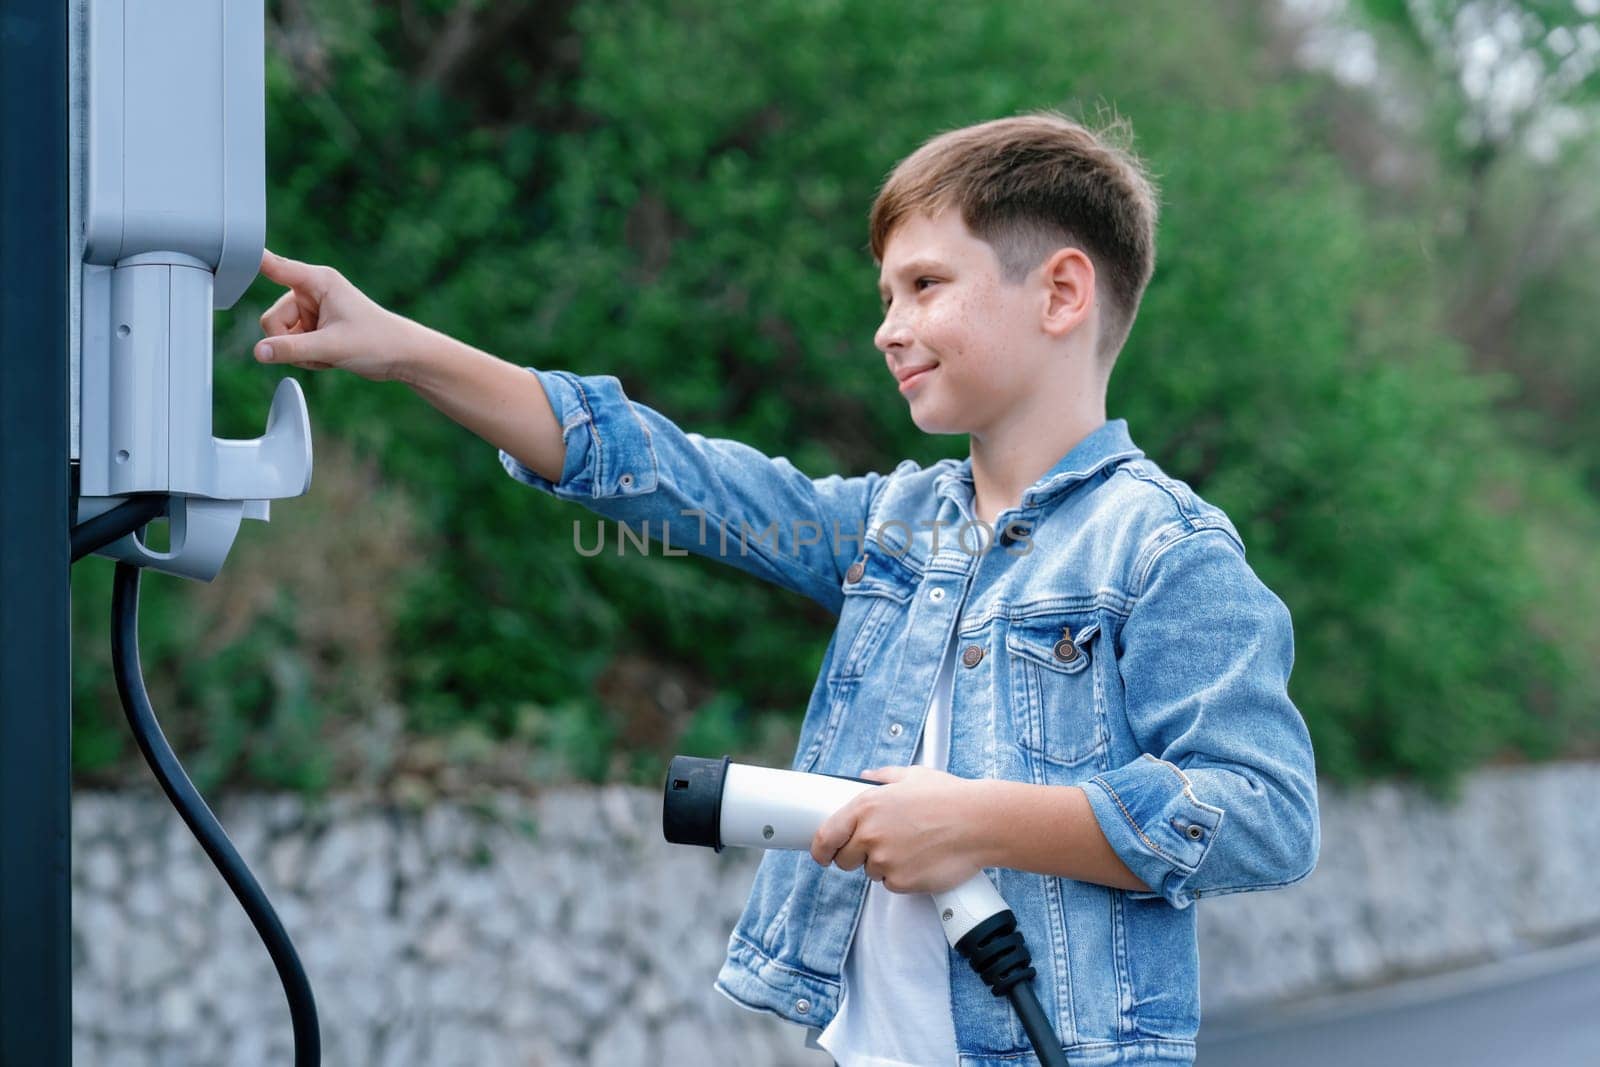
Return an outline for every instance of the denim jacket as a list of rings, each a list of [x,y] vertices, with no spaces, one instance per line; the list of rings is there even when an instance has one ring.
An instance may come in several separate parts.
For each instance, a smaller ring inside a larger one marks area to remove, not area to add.
[[[953,775],[1081,787],[1112,850],[1153,891],[1143,893],[1006,868],[988,871],[1017,917],[1038,971],[1034,986],[1075,1066],[1192,1063],[1200,1017],[1196,899],[1291,885],[1312,873],[1321,845],[1311,737],[1287,690],[1293,657],[1291,615],[1246,562],[1242,540],[1227,516],[1143,456],[1120,418],[1104,422],[1060,459],[991,528],[975,521],[970,459],[923,467],[908,459],[886,475],[808,477],[788,462],[739,443],[683,431],[657,412],[626,397],[617,378],[528,369],[538,375],[564,431],[566,464],[556,484],[500,452],[509,475],[681,549],[706,554],[816,600],[839,616],[803,720],[794,768],[851,775],[873,766],[910,764],[952,627],[962,650],[953,685],[948,769]],[[818,866],[804,851],[765,852],[715,986],[738,1003],[811,1027],[825,1027],[840,1005],[842,966],[866,895],[866,872]],[[950,1001],[962,1067],[1010,1067],[1037,1062],[1015,1014],[951,952]]]

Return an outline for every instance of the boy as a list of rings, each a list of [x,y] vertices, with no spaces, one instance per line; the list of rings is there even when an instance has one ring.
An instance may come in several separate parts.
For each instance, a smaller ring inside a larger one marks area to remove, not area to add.
[[[1200,1016],[1194,900],[1291,884],[1311,874],[1320,846],[1313,754],[1307,729],[1286,691],[1293,655],[1289,612],[1252,571],[1228,516],[1148,460],[1103,408],[1107,381],[1153,269],[1156,195],[1135,157],[1061,115],[1042,111],[947,132],[927,142],[889,174],[869,217],[885,315],[875,339],[918,427],[929,433],[968,433],[970,458],[858,477],[813,479],[740,443],[688,433],[624,395],[616,378],[518,368],[376,307],[333,271],[265,255],[262,271],[292,288],[261,320],[279,361],[400,380],[492,444],[512,477],[616,519],[670,529],[671,544],[711,555],[829,605],[840,617],[802,724],[794,767],[883,780],[823,823],[810,853],[767,852],[715,986],[738,1003],[803,1024],[844,1067],[1036,1063],[1011,1009],[949,952],[928,896],[987,868],[1034,952],[1035,988],[1074,1064],[1192,1064]]]

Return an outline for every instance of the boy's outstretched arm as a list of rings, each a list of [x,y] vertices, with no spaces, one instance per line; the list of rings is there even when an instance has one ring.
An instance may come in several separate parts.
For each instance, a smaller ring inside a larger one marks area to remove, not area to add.
[[[257,346],[257,359],[319,370],[344,369],[374,381],[403,381],[446,415],[500,450],[502,465],[513,478],[617,521],[618,551],[624,538],[660,542],[663,553],[708,555],[840,611],[844,573],[863,548],[867,515],[882,475],[809,478],[783,457],[770,457],[740,442],[685,432],[654,410],[628,399],[616,377],[519,367],[380,307],[332,268],[289,260],[266,251],[260,268],[268,278],[291,287],[260,319],[266,339]]]
[[[566,451],[562,428],[539,378],[526,370],[420,324],[411,339],[412,348],[400,369],[399,378],[441,412],[552,483],[561,479]]]
[[[272,281],[291,287],[260,317],[265,339],[255,347],[259,361],[295,365],[314,370],[342,369],[372,381],[403,381],[446,415],[539,473],[559,477],[566,451],[561,428],[537,379],[519,368],[439,332],[382,308],[333,268],[295,261],[264,250],[260,271]]]

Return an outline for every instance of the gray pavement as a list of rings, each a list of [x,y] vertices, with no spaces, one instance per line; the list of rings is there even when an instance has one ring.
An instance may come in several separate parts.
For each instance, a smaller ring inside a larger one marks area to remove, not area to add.
[[[1506,961],[1256,1015],[1202,1020],[1196,1067],[1433,1067],[1600,1067],[1600,938],[1530,953]]]

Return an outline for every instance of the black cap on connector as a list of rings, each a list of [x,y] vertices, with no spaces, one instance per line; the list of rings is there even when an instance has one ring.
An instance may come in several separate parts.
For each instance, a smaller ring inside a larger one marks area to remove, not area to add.
[[[678,755],[670,762],[664,790],[663,828],[665,838],[669,843],[708,846],[719,852],[724,848],[720,838],[720,815],[724,784],[731,757],[711,759]]]

